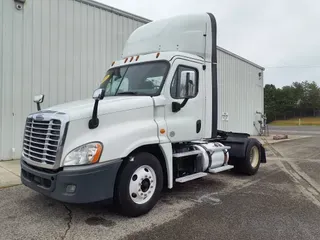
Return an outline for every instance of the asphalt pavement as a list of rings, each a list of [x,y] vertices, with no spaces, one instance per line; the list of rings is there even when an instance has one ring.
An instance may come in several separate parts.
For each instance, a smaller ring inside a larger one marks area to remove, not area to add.
[[[218,239],[269,239],[316,239],[320,239],[320,168],[320,138],[316,136],[310,138],[278,143],[268,147],[268,163],[262,165],[258,173],[253,177],[237,175],[231,172],[212,175],[202,179],[175,186],[173,190],[163,192],[161,200],[149,214],[138,218],[128,218],[120,216],[113,211],[112,205],[103,204],[75,205],[61,203],[43,196],[21,185],[0,190],[0,239],[8,240],[15,239],[88,239],[129,239]]]

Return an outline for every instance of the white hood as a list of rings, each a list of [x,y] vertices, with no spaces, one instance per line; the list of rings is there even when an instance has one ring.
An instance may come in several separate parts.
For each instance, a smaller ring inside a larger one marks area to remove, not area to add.
[[[153,99],[149,96],[113,96],[111,97],[105,97],[103,100],[99,101],[98,112],[98,116],[100,115],[122,111],[130,110],[140,108],[153,106]],[[94,99],[88,99],[70,102],[58,105],[45,109],[43,110],[50,110],[62,112],[68,114],[70,120],[74,120],[84,118],[88,118],[92,116],[92,114],[94,103]]]

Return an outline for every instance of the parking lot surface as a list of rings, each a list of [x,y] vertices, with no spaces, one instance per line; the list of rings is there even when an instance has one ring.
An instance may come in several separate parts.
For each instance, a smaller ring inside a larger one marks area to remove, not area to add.
[[[205,178],[178,185],[172,190],[164,192],[161,200],[149,214],[138,218],[127,218],[117,215],[113,210],[112,205],[100,204],[81,205],[63,204],[43,196],[21,185],[0,190],[0,239],[91,239],[203,239],[312,239],[320,239],[320,158],[319,137],[315,137],[280,143],[268,147],[268,163],[262,165],[257,175],[251,177],[238,175],[231,172],[212,175]]]
[[[269,128],[269,132],[275,134],[281,134],[300,135],[308,135],[319,136],[320,134],[320,127],[318,126],[274,126],[270,125]]]

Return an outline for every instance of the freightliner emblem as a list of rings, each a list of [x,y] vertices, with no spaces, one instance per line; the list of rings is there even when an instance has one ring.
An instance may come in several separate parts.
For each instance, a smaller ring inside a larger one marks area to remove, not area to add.
[[[43,120],[44,119],[43,115],[36,115],[35,119],[38,120]]]

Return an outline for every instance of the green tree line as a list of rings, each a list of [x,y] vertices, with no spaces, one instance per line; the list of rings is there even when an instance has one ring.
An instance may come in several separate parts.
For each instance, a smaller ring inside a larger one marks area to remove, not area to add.
[[[275,120],[286,119],[298,117],[320,116],[320,89],[316,82],[303,81],[301,82],[294,82],[289,86],[285,86],[281,88],[277,88],[272,84],[266,84],[264,88],[264,95],[265,113],[266,113],[268,122]]]

